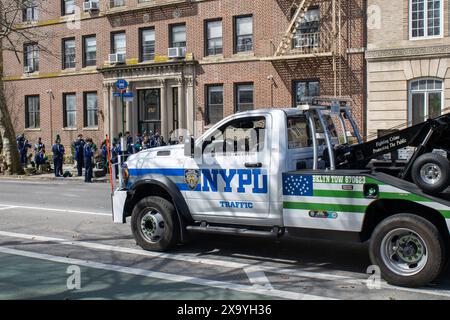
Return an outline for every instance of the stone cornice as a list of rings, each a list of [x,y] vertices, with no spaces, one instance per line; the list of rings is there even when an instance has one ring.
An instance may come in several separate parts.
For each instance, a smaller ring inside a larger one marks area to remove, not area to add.
[[[402,58],[417,58],[441,56],[450,56],[450,45],[436,45],[434,46],[428,46],[401,48],[380,49],[374,50],[367,50],[365,56],[368,61],[375,61],[390,60]]]

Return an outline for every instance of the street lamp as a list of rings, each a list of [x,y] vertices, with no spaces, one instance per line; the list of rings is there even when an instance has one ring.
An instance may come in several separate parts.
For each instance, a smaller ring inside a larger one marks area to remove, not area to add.
[[[55,98],[51,89],[47,90],[46,89],[46,93],[49,95],[50,101],[50,140],[52,144],[53,134],[52,115],[52,100],[55,99]]]

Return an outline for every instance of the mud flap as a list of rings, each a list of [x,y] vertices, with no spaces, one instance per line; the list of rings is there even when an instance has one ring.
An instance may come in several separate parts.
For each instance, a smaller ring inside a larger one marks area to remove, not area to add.
[[[124,210],[125,203],[127,196],[127,191],[122,191],[116,190],[112,195],[113,218],[113,223],[125,223]]]

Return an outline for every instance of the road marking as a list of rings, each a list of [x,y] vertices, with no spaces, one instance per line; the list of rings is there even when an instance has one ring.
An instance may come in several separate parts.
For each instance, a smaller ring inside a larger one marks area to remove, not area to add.
[[[53,208],[29,206],[11,205],[7,204],[0,204],[0,206],[7,206],[7,208],[0,208],[3,209],[17,209],[15,208],[22,209],[35,210],[48,211],[55,212],[72,213],[79,214],[94,215],[107,216],[112,217],[112,214],[110,213],[93,212],[85,211],[72,210]]]
[[[92,261],[57,256],[13,249],[4,247],[0,247],[0,252],[2,253],[26,257],[55,262],[104,270],[112,271],[151,278],[154,278],[166,281],[186,283],[203,286],[236,291],[254,294],[259,294],[274,297],[299,300],[337,300],[331,298],[319,296],[272,289],[267,289],[260,286],[251,286],[245,285],[193,277],[159,272],[110,264],[106,264]]]
[[[248,277],[250,282],[255,285],[271,290],[273,290],[273,288],[270,282],[266,276],[262,269],[257,266],[249,266],[251,267],[246,267],[245,266],[244,271]]]
[[[0,210],[4,210],[16,208],[16,206],[8,206],[4,207],[1,207]]]
[[[92,249],[144,256],[155,258],[169,259],[177,261],[218,266],[233,269],[244,269],[256,266],[251,264],[214,259],[197,257],[179,254],[174,254],[145,251],[141,249],[137,249],[108,245],[75,240],[76,241],[44,236],[16,233],[5,231],[0,231],[0,236],[10,237],[45,242],[53,242],[64,245],[77,246]],[[266,272],[297,277],[333,281],[349,284],[366,286],[366,278],[358,278],[354,276],[347,276],[323,273],[313,271],[262,266],[257,266],[262,272]],[[394,290],[430,295],[450,297],[450,290],[428,289],[418,289],[394,286],[390,285],[384,281],[381,281],[381,289]]]

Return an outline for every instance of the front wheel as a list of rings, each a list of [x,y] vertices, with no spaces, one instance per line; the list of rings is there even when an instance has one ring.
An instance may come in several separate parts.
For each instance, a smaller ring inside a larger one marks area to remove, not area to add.
[[[179,237],[179,225],[175,208],[172,203],[163,198],[159,197],[150,196],[140,200],[135,206],[132,213],[131,222],[132,233],[138,245],[145,250],[158,251],[165,251],[178,243]]]
[[[408,214],[397,214],[382,221],[374,230],[370,243],[370,257],[373,264],[379,266],[383,277],[389,284],[412,287],[424,286],[431,282],[438,276],[441,271],[445,261],[444,254],[445,246],[441,236],[436,226],[429,221],[419,216]]]

